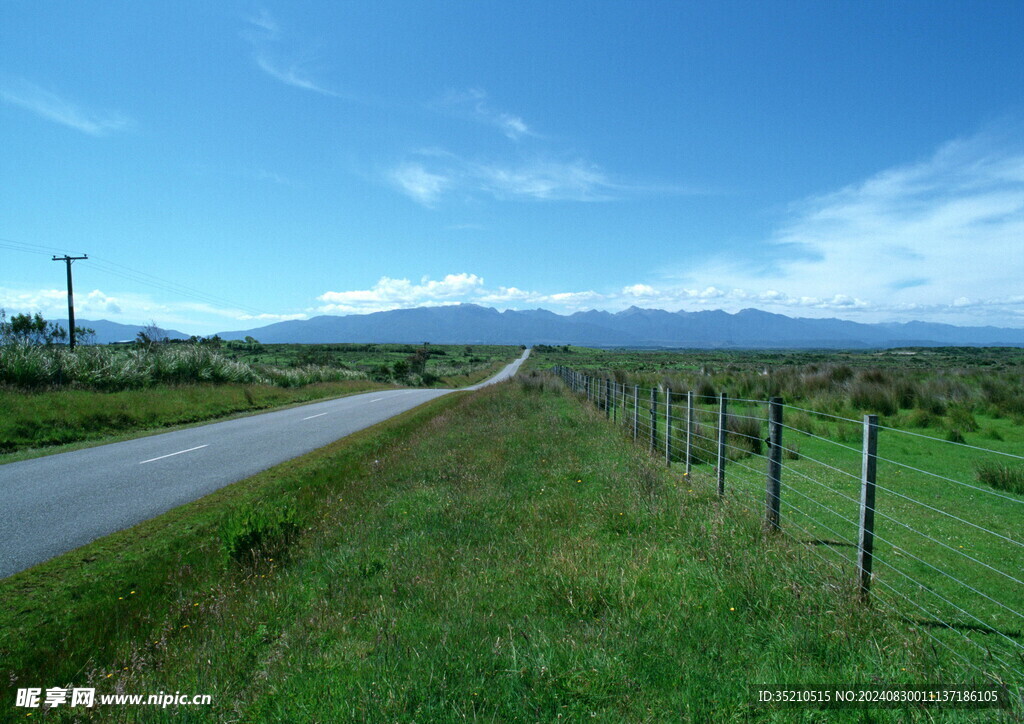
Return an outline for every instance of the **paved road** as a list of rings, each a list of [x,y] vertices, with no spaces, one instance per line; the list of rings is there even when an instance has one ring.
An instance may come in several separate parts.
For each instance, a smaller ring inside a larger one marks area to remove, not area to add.
[[[292,458],[297,457],[452,391],[445,389],[416,389],[373,392],[40,458],[0,466],[0,579],[111,533],[136,524]],[[530,350],[492,378],[470,390],[512,377]]]

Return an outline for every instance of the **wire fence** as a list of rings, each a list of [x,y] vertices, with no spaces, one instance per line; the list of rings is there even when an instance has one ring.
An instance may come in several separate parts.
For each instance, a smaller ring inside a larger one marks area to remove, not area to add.
[[[984,676],[1003,685],[1024,685],[1024,495],[994,487],[979,471],[995,467],[1024,479],[1024,456],[950,441],[881,425],[873,414],[858,420],[788,405],[778,398],[767,400],[733,399],[723,392],[714,397],[629,385],[615,379],[556,366],[552,372],[669,466],[680,466],[687,476],[698,465],[712,473],[718,495],[762,516],[768,529],[790,535],[837,568],[867,603],[876,603],[917,627],[924,635]]]

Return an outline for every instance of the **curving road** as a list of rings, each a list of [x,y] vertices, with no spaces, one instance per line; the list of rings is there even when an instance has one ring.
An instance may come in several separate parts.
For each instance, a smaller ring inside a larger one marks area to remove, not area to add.
[[[0,466],[0,578],[8,576],[109,534],[136,524],[257,473],[456,390],[412,389],[373,392],[116,443]],[[466,389],[473,390],[512,377],[529,354],[529,350],[488,381]]]

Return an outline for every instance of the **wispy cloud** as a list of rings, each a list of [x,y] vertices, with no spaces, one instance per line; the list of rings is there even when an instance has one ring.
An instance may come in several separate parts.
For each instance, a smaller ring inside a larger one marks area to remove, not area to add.
[[[442,174],[429,172],[421,164],[413,163],[405,163],[391,171],[390,176],[393,183],[404,193],[425,206],[432,206],[440,197],[447,187],[451,186],[449,177]]]
[[[480,182],[480,187],[498,198],[511,198],[545,200],[593,201],[611,200],[614,186],[603,171],[595,165],[576,160],[571,162],[539,161],[511,167],[495,164],[474,165],[470,175]]]
[[[926,160],[881,172],[859,183],[794,205],[790,219],[762,247],[758,264],[734,258],[715,258],[677,276],[680,282],[706,282],[759,299],[771,291],[778,295],[775,304],[826,310],[860,310],[864,315],[902,317],[912,313],[943,314],[948,321],[976,322],[984,316],[995,323],[1010,323],[1021,317],[1020,281],[1024,276],[1024,153],[1018,143],[984,134],[945,144]]]
[[[404,162],[387,172],[389,180],[404,193],[425,206],[434,206],[447,192],[457,192],[463,197],[483,194],[496,199],[509,200],[558,201],[603,201],[615,198],[615,192],[622,187],[613,183],[599,167],[579,160],[567,161],[539,160],[515,164],[506,164],[499,162],[472,162],[463,160],[452,154],[433,151],[420,154],[419,160]]]
[[[270,171],[262,169],[256,174],[256,179],[259,181],[264,181],[279,185],[292,187],[297,186],[296,182],[286,176]]]
[[[131,120],[120,112],[88,110],[59,95],[21,78],[0,78],[0,100],[10,105],[20,107],[48,120],[55,122],[93,136],[101,136],[128,128],[131,124]]]
[[[340,97],[340,94],[313,78],[316,68],[316,55],[307,49],[297,48],[286,39],[280,25],[265,8],[258,15],[248,18],[246,30],[241,34],[250,45],[253,59],[256,65],[269,76],[289,86],[331,97]]]
[[[510,113],[493,109],[489,104],[487,93],[480,89],[475,88],[464,91],[450,91],[441,99],[432,105],[447,112],[470,119],[494,127],[510,140],[517,141],[525,137],[538,135],[526,123],[521,117]]]

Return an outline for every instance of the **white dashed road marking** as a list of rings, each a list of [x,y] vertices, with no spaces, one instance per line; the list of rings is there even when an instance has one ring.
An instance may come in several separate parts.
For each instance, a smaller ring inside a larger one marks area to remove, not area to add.
[[[142,461],[138,464],[144,464],[170,457],[190,452],[204,448],[209,445],[202,445],[192,448],[172,453],[154,458],[144,461]]]

